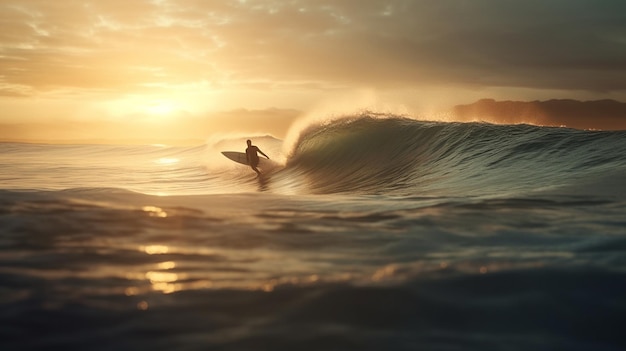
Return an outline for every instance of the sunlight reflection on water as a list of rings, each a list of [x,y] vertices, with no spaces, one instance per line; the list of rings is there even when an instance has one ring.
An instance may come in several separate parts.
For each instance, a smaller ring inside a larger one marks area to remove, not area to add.
[[[159,217],[163,218],[167,217],[167,213],[165,211],[158,207],[154,206],[145,206],[141,208],[143,211],[148,212],[151,217]]]
[[[180,160],[178,158],[174,158],[164,157],[156,160],[154,162],[161,165],[172,165],[178,163],[179,163]]]
[[[141,246],[140,245],[139,250],[145,252],[150,255],[159,254],[164,254],[169,252],[169,247],[164,245],[148,245],[146,246]]]

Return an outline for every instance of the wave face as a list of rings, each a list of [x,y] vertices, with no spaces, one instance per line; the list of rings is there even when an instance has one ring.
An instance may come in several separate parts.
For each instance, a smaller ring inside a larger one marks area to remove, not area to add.
[[[612,172],[621,177],[626,169],[626,132],[602,132],[540,127],[527,125],[495,125],[480,123],[455,123],[425,122],[395,117],[382,118],[367,116],[359,116],[307,128],[301,135],[288,160],[284,172],[290,177],[300,177],[306,180],[295,183],[304,184],[312,193],[339,193],[417,195],[434,194],[452,196],[502,194],[509,194],[566,185],[574,185],[590,176]]]

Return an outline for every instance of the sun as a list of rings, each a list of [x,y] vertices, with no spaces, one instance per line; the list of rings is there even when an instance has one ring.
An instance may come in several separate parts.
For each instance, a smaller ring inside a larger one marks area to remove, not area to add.
[[[175,119],[192,116],[205,110],[213,101],[205,96],[198,98],[198,93],[194,94],[182,92],[178,92],[173,90],[166,93],[156,94],[130,94],[105,101],[97,103],[97,108],[103,109],[110,118],[121,120],[131,118],[136,121],[139,120],[158,123],[169,122]]]
[[[138,115],[146,117],[151,117],[157,120],[162,120],[174,115],[180,111],[185,110],[185,107],[181,101],[167,97],[130,96],[108,102],[105,105],[108,111],[114,116],[122,117],[132,115]]]
[[[162,117],[170,114],[175,111],[178,107],[176,103],[170,100],[159,99],[157,100],[152,100],[147,103],[143,108],[144,112],[150,115],[158,116]]]

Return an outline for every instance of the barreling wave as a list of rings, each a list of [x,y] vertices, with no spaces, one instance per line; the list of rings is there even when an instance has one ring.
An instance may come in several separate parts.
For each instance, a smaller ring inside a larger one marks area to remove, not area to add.
[[[449,196],[513,194],[574,184],[589,176],[614,172],[621,178],[626,170],[626,132],[603,132],[541,127],[526,125],[495,125],[483,123],[457,123],[427,122],[393,116],[362,115],[310,126],[302,132],[287,161],[286,168],[276,175],[277,179],[291,178],[291,184],[304,184],[311,193],[395,194],[404,196],[433,194]]]

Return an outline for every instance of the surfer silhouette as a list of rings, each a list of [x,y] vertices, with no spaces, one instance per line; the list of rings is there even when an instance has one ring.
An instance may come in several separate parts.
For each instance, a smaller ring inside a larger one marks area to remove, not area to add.
[[[255,172],[259,175],[261,174],[260,172],[257,168],[259,162],[259,158],[258,153],[260,153],[268,159],[270,158],[257,147],[258,146],[252,145],[252,140],[247,140],[247,144],[248,146],[246,149],[246,159],[248,163]]]

